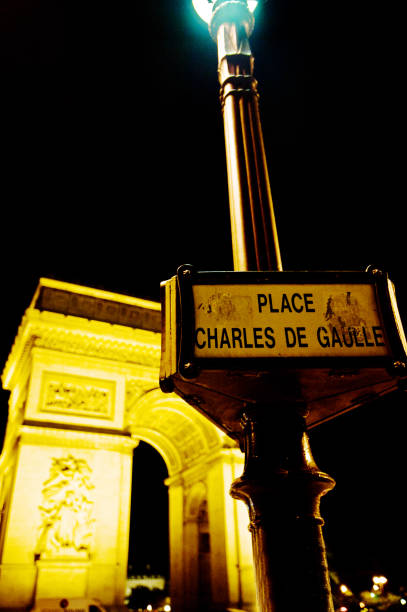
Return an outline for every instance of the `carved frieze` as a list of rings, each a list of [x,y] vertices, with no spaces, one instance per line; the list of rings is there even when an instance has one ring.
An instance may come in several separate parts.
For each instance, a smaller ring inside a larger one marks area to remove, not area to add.
[[[43,376],[40,405],[40,412],[72,414],[86,416],[90,416],[93,418],[112,419],[114,410],[114,395],[115,385],[114,381],[108,381],[79,376],[65,375],[62,373],[45,372]]]
[[[33,346],[66,352],[129,363],[143,364],[149,366],[158,367],[160,358],[160,344],[150,344],[134,338],[123,340],[98,333],[83,333],[69,329],[64,329],[56,327],[49,327],[38,325],[33,331]],[[91,322],[87,325],[91,328],[97,325]],[[137,330],[134,330],[134,335],[137,335]]]
[[[62,382],[49,382],[46,390],[43,409],[47,411],[52,411],[63,412],[68,411],[97,413],[103,415],[108,415],[109,411],[109,391],[88,385],[82,386],[76,384],[60,381]]]
[[[35,308],[48,311],[95,320],[158,332],[161,330],[161,323],[160,312],[157,308],[147,307],[147,303],[141,306],[111,299],[102,298],[97,295],[82,294],[59,288],[42,286],[35,304]]]

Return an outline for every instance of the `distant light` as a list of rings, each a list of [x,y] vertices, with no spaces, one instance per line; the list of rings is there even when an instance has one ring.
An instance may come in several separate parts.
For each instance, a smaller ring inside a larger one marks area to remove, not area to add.
[[[376,594],[372,592],[370,592],[370,596],[371,598],[375,598],[376,596]]]
[[[146,609],[148,612],[152,612],[153,609],[151,604],[149,604]]]
[[[212,12],[213,2],[206,0],[192,0],[193,5],[198,15],[205,21],[209,23],[211,18]],[[248,6],[249,10],[253,13],[257,6],[258,2],[257,0],[248,0]]]
[[[374,584],[379,585],[383,585],[387,583],[388,581],[388,579],[384,576],[380,575],[382,576],[373,576],[373,580]]]
[[[339,609],[340,612],[348,612],[348,608],[344,606],[341,606]]]
[[[374,584],[373,586],[373,590],[376,591],[378,591],[380,588],[378,584]]]
[[[400,599],[400,603],[401,605],[405,605],[407,604],[407,600],[403,598]]]
[[[366,607],[364,602],[360,602],[359,605],[361,609],[362,607],[362,609]]]
[[[339,586],[340,590],[343,594],[351,594],[351,592],[349,588],[345,585],[343,584]]]
[[[164,607],[164,612],[171,612],[171,606],[168,604],[167,603]]]

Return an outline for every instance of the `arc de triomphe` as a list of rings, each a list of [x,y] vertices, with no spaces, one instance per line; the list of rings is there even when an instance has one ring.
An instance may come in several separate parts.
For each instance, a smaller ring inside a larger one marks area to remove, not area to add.
[[[160,351],[160,306],[156,303],[43,278],[24,316],[2,375],[3,387],[10,392],[7,428],[0,463],[0,610],[26,609],[41,597],[96,597],[110,610],[121,610],[127,573],[133,450],[141,439],[150,444],[162,455],[168,470],[171,603],[175,612],[236,609],[252,612],[256,609],[248,515],[243,503],[234,501],[228,493],[231,483],[242,471],[243,455],[224,434],[176,396],[164,395],[158,387]],[[201,521],[203,511],[208,521]]]

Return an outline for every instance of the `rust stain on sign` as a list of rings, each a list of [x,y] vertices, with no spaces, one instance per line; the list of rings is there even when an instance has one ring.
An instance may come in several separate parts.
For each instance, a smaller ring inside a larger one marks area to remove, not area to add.
[[[366,331],[368,327],[367,322],[370,313],[365,313],[357,298],[352,295],[351,291],[345,292],[328,297],[325,318],[331,331],[334,327],[346,336],[350,336],[351,333],[356,335],[357,338],[362,338],[363,334],[367,334],[367,339],[370,340],[372,335],[370,331]]]
[[[204,301],[199,304],[197,308],[209,316],[215,321],[239,321],[245,319],[252,314],[251,296],[233,295],[227,292],[219,292],[211,295]]]

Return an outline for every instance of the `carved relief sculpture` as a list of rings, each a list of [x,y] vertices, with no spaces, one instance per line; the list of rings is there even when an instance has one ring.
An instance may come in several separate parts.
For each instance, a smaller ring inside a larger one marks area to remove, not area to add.
[[[110,416],[110,394],[108,390],[90,385],[81,385],[63,381],[56,381],[50,380],[46,389],[43,411],[62,412],[91,413],[101,416]]]
[[[86,461],[69,456],[60,458],[53,458],[50,470],[50,476],[44,483],[42,491],[43,500],[40,509],[42,518],[36,554],[42,556],[68,556],[88,553],[93,521],[91,517],[93,505],[88,493],[94,488],[90,481],[91,470]]]

